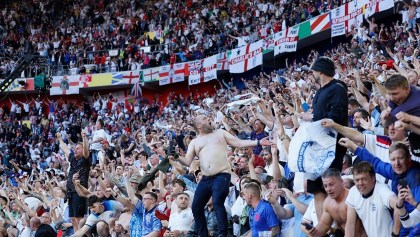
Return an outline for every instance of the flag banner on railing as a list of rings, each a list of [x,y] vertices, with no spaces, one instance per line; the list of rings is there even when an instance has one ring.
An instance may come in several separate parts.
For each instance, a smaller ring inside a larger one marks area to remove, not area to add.
[[[262,52],[263,43],[262,40],[257,41],[257,42],[232,50],[231,54],[229,58],[229,69],[230,73],[241,73],[245,72],[262,64],[263,55]]]
[[[50,91],[50,95],[64,95],[75,94],[79,94],[79,81],[80,75],[73,76],[69,76],[65,75],[66,76],[54,76],[51,85]]]
[[[275,56],[283,52],[284,42],[286,39],[287,29],[285,29],[281,31],[274,34],[274,56]]]
[[[160,67],[154,67],[156,68],[151,68],[143,69],[143,74],[144,82],[150,82],[159,80],[159,71]]]
[[[263,40],[263,54],[267,52],[268,51],[273,50],[275,45],[274,44],[274,37],[275,36],[271,35],[269,36],[264,39]]]
[[[286,40],[284,43],[283,52],[295,52],[297,48],[298,37],[299,29],[300,28],[298,24],[297,26],[287,28],[287,35]]]
[[[122,72],[123,82],[124,80],[125,84],[134,84],[139,81],[139,75],[140,77],[139,70],[135,70],[137,71],[126,71]]]
[[[329,12],[311,19],[304,22],[300,24],[299,33],[299,40],[313,35],[317,33],[321,32],[330,28],[331,24],[330,23],[330,14]]]
[[[228,63],[229,56],[231,52],[232,51],[229,51],[225,52],[221,52],[217,54],[217,70],[229,70],[229,61]]]
[[[355,0],[339,7],[331,11],[331,37],[343,35],[350,32],[355,28],[359,26],[363,21],[363,14],[364,8],[368,0]]]
[[[177,63],[179,64],[174,64],[162,66],[160,67],[159,76],[159,85],[165,85],[184,81],[185,73],[185,69],[186,63]]]
[[[365,18],[371,17],[373,14],[390,9],[394,7],[394,0],[375,0],[368,2],[365,6],[365,13],[364,11]]]
[[[89,87],[89,85],[92,81],[92,74],[82,74],[81,76],[80,74],[79,81],[80,85],[78,86],[81,88],[85,88]]]
[[[217,78],[217,55],[213,55],[213,56],[200,60],[193,61],[188,63],[188,73],[189,85],[192,85],[207,82],[209,81]]]

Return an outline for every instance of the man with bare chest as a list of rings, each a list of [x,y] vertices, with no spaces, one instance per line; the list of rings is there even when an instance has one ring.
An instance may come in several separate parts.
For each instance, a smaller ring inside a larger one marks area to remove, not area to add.
[[[329,168],[322,176],[323,186],[328,196],[327,197],[324,202],[322,215],[317,226],[313,228],[308,230],[305,226],[302,225],[302,230],[309,236],[314,237],[318,237],[324,236],[329,230],[334,221],[335,222],[337,231],[336,230],[335,236],[344,236],[344,232],[347,219],[347,206],[345,202],[349,192],[345,187],[339,170],[334,168]],[[359,218],[356,224],[356,236],[367,236],[361,223]]]
[[[227,236],[227,214],[224,206],[224,202],[229,192],[230,174],[230,166],[227,157],[227,145],[239,148],[246,147],[265,146],[272,145],[268,138],[260,140],[241,140],[224,130],[219,129],[215,131],[213,122],[210,118],[203,115],[199,115],[194,120],[193,125],[199,134],[196,138],[192,140],[188,147],[185,157],[179,157],[178,160],[184,165],[189,166],[195,157],[198,157],[200,161],[200,168],[203,176],[197,187],[192,205],[192,210],[198,234],[201,237],[205,237],[209,236],[204,213],[205,206],[212,196],[213,202],[214,208],[218,222],[219,232],[217,236]]]

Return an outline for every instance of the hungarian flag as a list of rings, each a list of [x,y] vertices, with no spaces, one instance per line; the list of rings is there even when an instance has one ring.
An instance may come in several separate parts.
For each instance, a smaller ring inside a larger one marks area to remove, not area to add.
[[[70,76],[64,75],[66,76],[54,76],[51,85],[50,91],[50,95],[62,95],[75,94],[79,94],[79,80],[80,76],[79,75],[75,76]]]
[[[159,78],[159,86],[175,83],[184,81],[185,73],[185,69],[186,63],[177,63],[179,64],[174,64],[162,66],[160,67]]]
[[[254,43],[232,50],[229,59],[229,69],[230,73],[241,73],[245,72],[262,64],[263,54],[262,55],[263,47],[263,41],[261,40]]]
[[[302,39],[308,37],[325,30],[330,29],[331,26],[330,21],[330,13],[325,13],[325,14],[312,18],[300,24],[299,33],[299,39]]]
[[[213,79],[217,79],[217,55],[213,55],[213,56],[200,60],[192,61],[194,62],[189,62],[188,65],[189,85],[192,85],[207,82]]]

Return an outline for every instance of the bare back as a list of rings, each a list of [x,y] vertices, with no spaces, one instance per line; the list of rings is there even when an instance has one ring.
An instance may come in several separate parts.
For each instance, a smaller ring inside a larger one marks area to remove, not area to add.
[[[201,134],[192,141],[195,156],[199,158],[200,162],[200,168],[203,175],[208,176],[212,176],[223,172],[230,173],[230,166],[227,159],[227,142],[225,138],[222,130],[216,130],[212,132],[207,134]]]

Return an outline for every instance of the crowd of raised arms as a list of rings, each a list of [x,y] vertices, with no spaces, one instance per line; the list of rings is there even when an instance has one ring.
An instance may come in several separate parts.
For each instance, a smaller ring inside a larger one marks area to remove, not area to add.
[[[308,236],[420,236],[420,89],[419,32],[420,12],[414,3],[403,2],[402,19],[386,25],[372,19],[349,35],[348,41],[321,53],[315,48],[299,63],[286,61],[286,67],[239,81],[223,81],[211,91],[193,91],[188,94],[170,93],[165,101],[142,98],[131,101],[122,101],[112,94],[95,93],[78,103],[53,97],[28,97],[24,100],[8,98],[2,101],[0,109],[0,237],[85,236],[115,237],[120,236],[201,236],[281,236],[285,237]],[[292,25],[339,5],[342,1],[282,1],[274,3],[267,1],[201,1],[174,2],[170,1],[83,1],[24,1],[17,3],[3,2],[0,23],[5,33],[2,46],[9,59],[1,59],[1,71],[6,74],[13,69],[13,58],[24,52],[35,51],[49,56],[54,64],[79,66],[97,57],[89,52],[114,48],[125,48],[125,55],[116,58],[118,66],[136,62],[147,68],[146,57],[151,57],[157,65],[195,59],[235,45],[235,37],[244,36],[262,28],[274,32],[286,26]],[[333,161],[328,163],[312,161],[305,154],[302,169],[296,170],[295,152],[310,150],[313,157],[324,152],[315,146],[323,146],[332,138]],[[160,27],[164,33],[162,47],[149,54],[139,51],[140,47],[157,43],[142,34]],[[304,170],[318,166],[324,171],[315,177]]]

